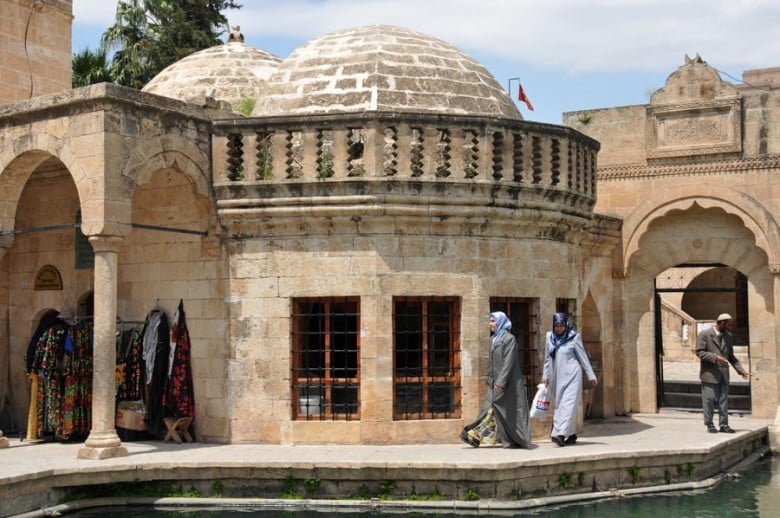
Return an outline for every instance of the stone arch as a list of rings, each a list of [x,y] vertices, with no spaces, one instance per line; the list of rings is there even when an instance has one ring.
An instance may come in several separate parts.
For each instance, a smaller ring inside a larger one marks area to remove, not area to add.
[[[155,171],[169,168],[174,169],[184,174],[192,184],[195,193],[208,199],[213,199],[210,177],[210,163],[208,157],[199,149],[189,141],[178,135],[165,135],[159,138],[145,141],[133,150],[122,173],[126,181],[122,187],[126,190],[123,194],[124,199],[131,199],[137,186],[148,182]]]
[[[67,142],[63,140],[58,141],[50,137],[43,138],[39,135],[31,135],[26,139],[20,139],[16,142],[24,143],[19,146],[12,145],[7,147],[5,151],[0,151],[0,229],[6,230],[14,228],[17,206],[23,190],[33,172],[42,164],[51,158],[55,158],[61,162],[72,178],[79,197],[79,203],[83,208],[88,197],[87,182],[78,180],[86,177],[83,171],[83,167],[73,155]]]
[[[599,309],[590,290],[583,301],[582,305],[580,330],[585,348],[591,360],[592,364],[600,383],[595,389],[587,390],[583,397],[585,418],[600,418],[605,416],[603,396],[604,374],[601,318]]]
[[[628,268],[632,257],[639,249],[639,242],[652,222],[675,210],[686,210],[695,204],[703,208],[717,207],[740,218],[746,228],[754,234],[756,245],[766,253],[770,265],[778,264],[778,253],[780,253],[780,228],[770,212],[752,196],[732,190],[702,185],[695,193],[674,199],[669,199],[666,192],[652,195],[638,206],[624,221],[624,246],[623,251],[624,271]]]
[[[653,281],[658,274],[671,267],[687,263],[718,262],[742,272],[748,277],[750,296],[754,302],[750,304],[750,321],[760,326],[755,337],[751,334],[751,344],[757,344],[756,350],[766,351],[766,358],[751,357],[752,366],[761,363],[763,368],[774,369],[776,359],[772,348],[764,347],[764,343],[770,343],[774,336],[774,306],[773,279],[768,267],[768,255],[745,218],[745,212],[734,214],[734,206],[726,210],[720,206],[705,208],[695,203],[686,203],[683,210],[675,211],[669,208],[647,223],[641,239],[636,242],[636,251],[629,256],[626,283],[626,330],[627,356],[624,376],[627,384],[627,403],[632,411],[653,412],[657,410],[655,371],[656,361],[653,324]],[[769,414],[760,409],[756,412],[759,415]],[[697,235],[697,239],[691,239],[692,232]]]

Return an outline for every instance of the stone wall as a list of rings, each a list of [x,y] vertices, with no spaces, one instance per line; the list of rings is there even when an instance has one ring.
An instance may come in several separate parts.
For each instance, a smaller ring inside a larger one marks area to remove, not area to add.
[[[697,56],[671,74],[665,86],[654,93],[648,105],[606,108],[564,114],[565,123],[601,141],[596,212],[623,219],[621,268],[626,276],[624,341],[628,355],[626,375],[628,395],[626,401],[632,410],[655,411],[653,323],[652,306],[653,280],[667,269],[683,264],[722,264],[733,267],[748,277],[748,314],[738,318],[749,318],[751,384],[754,416],[773,416],[777,405],[776,344],[777,326],[773,315],[776,293],[774,287],[780,246],[776,216],[780,211],[780,185],[775,178],[780,166],[777,154],[780,147],[780,93],[775,87],[776,69],[745,72],[745,84],[736,86],[721,80],[716,71]]]
[[[459,237],[460,229],[439,224],[416,222],[388,227],[384,221],[362,220],[358,234],[346,226],[324,228],[312,221],[305,235],[277,236],[270,240],[232,238],[230,246],[231,340],[230,383],[227,400],[231,402],[231,442],[325,443],[330,442],[378,443],[447,442],[455,440],[461,427],[477,415],[483,396],[489,338],[486,317],[490,297],[526,297],[539,299],[542,322],[550,321],[557,298],[577,298],[578,282],[572,282],[569,273],[581,261],[576,246],[545,240],[520,240],[491,235],[489,229],[481,236]],[[293,404],[290,371],[291,299],[298,297],[335,297],[358,296],[360,300],[360,418],[353,422],[291,420]],[[393,419],[393,296],[456,296],[461,302],[460,346],[461,350],[462,410],[452,419],[402,421]],[[543,351],[543,333],[536,334],[536,346]]]
[[[45,1],[41,0],[0,0],[0,31],[3,35],[3,43],[0,47],[0,103],[63,91],[71,88],[71,42],[72,0]]]

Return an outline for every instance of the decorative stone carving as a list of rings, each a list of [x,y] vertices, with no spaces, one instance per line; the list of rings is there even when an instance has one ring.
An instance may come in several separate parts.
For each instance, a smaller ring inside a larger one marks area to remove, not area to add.
[[[730,99],[702,102],[693,104],[658,106],[650,105],[647,108],[646,139],[647,158],[685,157],[710,154],[737,153],[742,151],[741,116],[741,105],[738,96]]]

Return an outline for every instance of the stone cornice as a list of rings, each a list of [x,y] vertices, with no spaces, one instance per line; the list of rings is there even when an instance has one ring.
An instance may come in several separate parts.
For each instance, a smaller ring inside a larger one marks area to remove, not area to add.
[[[633,165],[599,166],[596,177],[600,181],[611,181],[629,179],[643,179],[674,176],[699,176],[729,173],[747,173],[761,170],[780,169],[780,156],[776,155],[739,159],[712,161],[696,163],[653,165]]]
[[[40,13],[56,15],[68,20],[73,20],[72,9],[67,11],[65,7],[66,2],[54,0],[16,0],[22,6]]]

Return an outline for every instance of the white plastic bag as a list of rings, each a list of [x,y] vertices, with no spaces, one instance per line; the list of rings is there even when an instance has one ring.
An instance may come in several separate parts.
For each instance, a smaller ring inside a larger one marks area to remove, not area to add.
[[[543,384],[537,384],[537,391],[533,399],[530,411],[530,418],[545,418],[548,414],[550,403],[547,393],[547,387]]]

